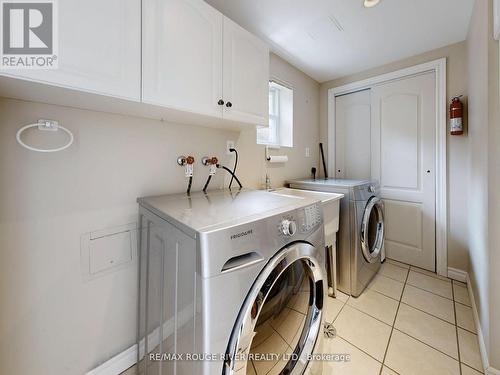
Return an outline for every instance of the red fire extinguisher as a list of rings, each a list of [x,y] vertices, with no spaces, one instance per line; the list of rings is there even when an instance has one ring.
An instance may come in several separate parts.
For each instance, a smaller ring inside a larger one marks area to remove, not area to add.
[[[450,133],[453,135],[459,135],[463,134],[463,105],[459,98],[462,96],[453,97],[450,106]]]

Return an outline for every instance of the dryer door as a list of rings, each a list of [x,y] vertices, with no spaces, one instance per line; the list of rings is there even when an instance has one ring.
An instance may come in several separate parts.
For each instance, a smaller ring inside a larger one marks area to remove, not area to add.
[[[374,263],[380,260],[380,256],[384,243],[384,225],[383,202],[379,197],[374,196],[369,199],[364,211],[361,227],[361,244],[363,256],[367,262]]]
[[[308,243],[295,243],[277,253],[269,262],[257,278],[241,309],[229,343],[224,364],[223,374],[266,374],[273,368],[273,373],[302,374],[308,363],[307,356],[312,353],[321,327],[321,319],[325,289],[319,263],[315,257],[316,249]]]

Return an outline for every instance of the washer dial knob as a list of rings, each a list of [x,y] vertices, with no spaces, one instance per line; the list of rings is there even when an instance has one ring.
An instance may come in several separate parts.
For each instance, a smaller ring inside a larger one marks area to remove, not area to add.
[[[293,236],[297,231],[297,225],[295,221],[286,219],[281,222],[281,229],[282,233],[286,236]]]

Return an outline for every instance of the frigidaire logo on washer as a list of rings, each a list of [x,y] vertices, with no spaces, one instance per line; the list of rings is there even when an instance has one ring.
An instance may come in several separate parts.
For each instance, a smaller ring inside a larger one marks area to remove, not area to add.
[[[232,240],[245,236],[249,235],[253,233],[253,231],[254,230],[250,229],[245,231],[237,234],[231,235],[231,240]]]
[[[34,0],[30,2],[24,2],[12,0],[0,0],[1,22],[2,20],[1,55],[1,69],[56,69],[58,60],[57,49],[58,46],[56,0]]]

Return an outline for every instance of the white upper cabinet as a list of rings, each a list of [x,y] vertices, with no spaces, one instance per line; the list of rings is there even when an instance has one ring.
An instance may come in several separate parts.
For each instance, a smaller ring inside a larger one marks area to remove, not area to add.
[[[268,126],[269,49],[263,42],[233,22],[202,0],[66,0],[58,2],[58,68],[53,70],[0,70],[0,95],[20,99],[113,112],[183,123],[216,127],[238,127],[242,124]],[[106,99],[93,94],[107,95]]]
[[[201,0],[143,0],[143,102],[180,110],[218,117],[222,117],[222,104],[218,104],[222,99],[222,28],[223,18],[222,14]]]
[[[65,0],[58,2],[58,10],[59,44],[58,69],[52,70],[9,70],[1,71],[3,75],[79,90],[139,101],[140,97],[141,36],[141,0]]]
[[[267,45],[231,20],[224,16],[224,40],[223,63],[224,67],[223,76],[224,119],[251,123],[258,125],[268,126],[269,84],[269,49]]]
[[[227,18],[202,0],[143,0],[143,102],[178,110],[216,117],[236,122],[260,125],[268,125],[269,49],[263,42]]]

